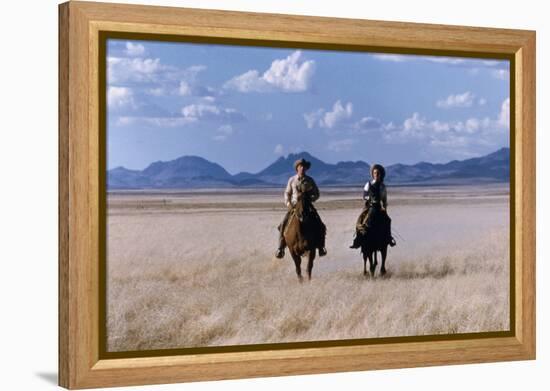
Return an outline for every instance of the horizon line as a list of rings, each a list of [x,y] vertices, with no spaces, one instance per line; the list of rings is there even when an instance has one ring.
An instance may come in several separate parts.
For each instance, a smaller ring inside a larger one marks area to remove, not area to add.
[[[246,171],[238,171],[234,173],[229,172],[222,164],[216,162],[197,155],[184,155],[168,160],[157,160],[150,163],[142,169],[136,169],[130,168],[120,165],[106,170],[106,172],[122,168],[131,171],[143,171],[155,163],[168,163],[179,159],[192,157],[202,159],[210,163],[219,165],[232,176],[240,174],[251,174],[255,175],[264,170],[271,165],[281,159],[287,159],[293,155],[307,154],[325,164],[334,165],[347,162],[358,163],[365,163],[371,167],[371,163],[361,160],[341,160],[334,163],[327,162],[304,150],[299,152],[292,152],[285,155],[281,155],[263,168],[254,173]],[[385,165],[389,167],[397,165],[412,166],[425,163],[436,165],[446,164],[457,161],[464,161],[472,159],[484,157],[505,149],[510,150],[510,147],[503,146],[483,155],[479,155],[462,159],[454,159],[439,163],[421,160],[410,164],[402,163],[398,162]]]

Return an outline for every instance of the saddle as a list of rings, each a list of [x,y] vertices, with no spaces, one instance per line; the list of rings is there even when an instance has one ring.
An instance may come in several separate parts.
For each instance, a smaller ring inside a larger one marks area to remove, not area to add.
[[[386,212],[371,206],[362,211],[357,220],[356,226],[357,234],[365,237],[369,236],[370,240],[386,242],[392,247],[395,245],[395,241],[392,236],[391,231],[391,219]]]
[[[282,233],[286,234],[289,227],[292,223],[294,219],[298,219],[301,225],[306,221],[310,223],[312,222],[316,227],[316,230],[322,235],[326,235],[326,227],[322,221],[317,211],[314,206],[309,202],[302,212],[303,213],[298,213],[295,207],[290,210],[290,214],[287,222]]]

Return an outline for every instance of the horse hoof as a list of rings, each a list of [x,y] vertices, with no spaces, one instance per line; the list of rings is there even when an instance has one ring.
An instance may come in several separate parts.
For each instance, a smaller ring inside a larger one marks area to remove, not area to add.
[[[300,283],[303,283],[303,277],[302,276],[298,276],[298,279]]]
[[[385,276],[387,272],[386,269],[381,269],[381,270],[380,272],[382,276]]]

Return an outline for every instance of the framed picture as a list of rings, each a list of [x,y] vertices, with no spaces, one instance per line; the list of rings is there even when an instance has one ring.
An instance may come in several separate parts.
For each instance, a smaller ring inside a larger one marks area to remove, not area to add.
[[[59,5],[59,136],[59,274],[59,383],[66,388],[85,388],[530,359],[535,359],[535,32],[529,31],[97,3],[73,1]]]

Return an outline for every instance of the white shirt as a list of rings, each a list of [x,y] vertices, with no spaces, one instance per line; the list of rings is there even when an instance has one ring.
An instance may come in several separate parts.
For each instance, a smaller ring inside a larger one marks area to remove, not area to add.
[[[310,198],[310,202],[315,202],[320,196],[319,190],[314,180],[310,176],[305,175],[300,178],[297,174],[289,178],[284,194],[284,201],[286,206],[295,205],[299,194],[303,188],[307,189],[306,191]]]

